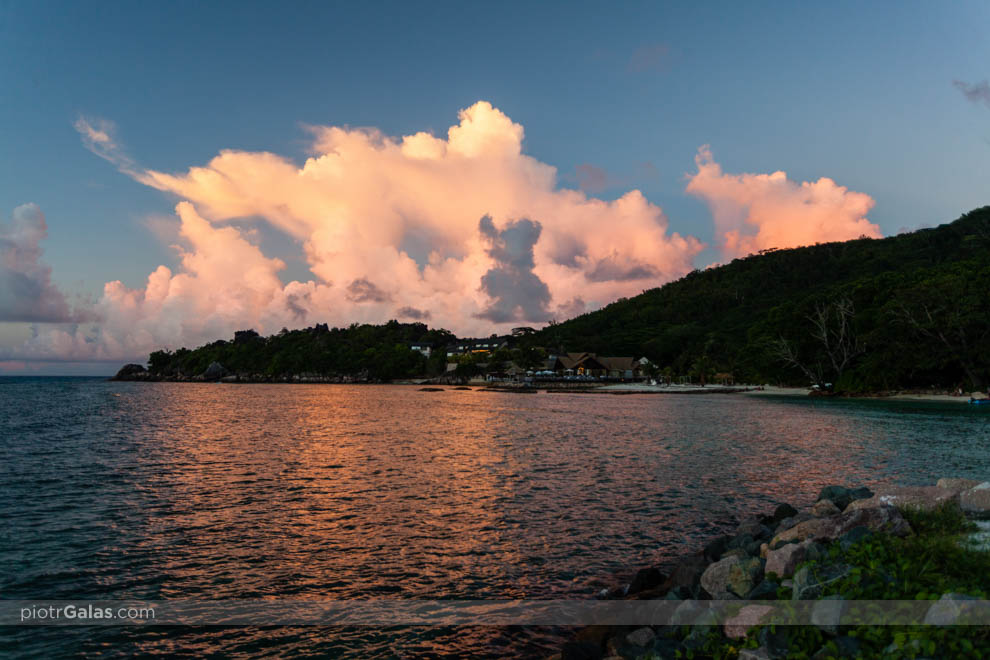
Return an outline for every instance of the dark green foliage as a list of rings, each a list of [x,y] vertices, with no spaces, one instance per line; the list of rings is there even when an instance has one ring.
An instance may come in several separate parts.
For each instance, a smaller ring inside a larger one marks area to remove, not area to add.
[[[990,206],[970,212],[953,223],[879,240],[864,239],[769,252],[735,260],[724,266],[691,273],[680,280],[542,330],[533,340],[542,345],[614,355],[644,356],[678,376],[699,376],[714,371],[732,373],[737,382],[766,382],[808,385],[807,374],[781,360],[777,344],[784,338],[804,363],[824,365],[823,379],[836,378],[835,389],[849,392],[891,389],[941,387],[983,388],[990,382],[990,228]],[[811,318],[820,307],[847,299],[855,311],[850,327],[864,350],[838,378],[813,335]]]
[[[440,373],[446,365],[442,347],[455,339],[452,334],[444,330],[431,330],[423,323],[406,324],[391,321],[382,325],[353,325],[347,328],[328,328],[324,323],[311,328],[291,331],[284,329],[276,335],[265,338],[252,331],[239,331],[233,341],[220,340],[193,350],[183,348],[173,352],[165,350],[151,353],[148,363],[150,373],[163,377],[190,377],[203,373],[212,362],[219,362],[227,371],[253,378],[281,378],[294,375],[311,374],[322,376],[355,376],[379,381],[423,375],[432,372]],[[409,348],[409,343],[428,342],[439,348],[429,360],[420,353]]]

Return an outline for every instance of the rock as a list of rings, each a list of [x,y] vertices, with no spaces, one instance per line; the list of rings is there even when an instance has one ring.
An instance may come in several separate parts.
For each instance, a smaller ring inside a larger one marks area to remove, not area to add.
[[[768,614],[773,611],[773,606],[765,605],[748,605],[743,607],[733,616],[725,620],[723,628],[725,636],[731,639],[740,639],[746,637],[748,630],[753,627],[761,624],[762,619]]]
[[[788,626],[766,626],[760,629],[758,640],[760,644],[766,651],[768,658],[775,660],[787,657],[790,644],[790,631]]]
[[[828,635],[833,636],[837,635],[841,617],[847,606],[841,595],[830,595],[819,601],[814,604],[811,614],[811,623]]]
[[[710,594],[713,599],[724,600],[739,598],[749,593],[758,583],[763,573],[762,562],[756,558],[743,559],[736,556],[731,556],[714,563],[706,569],[701,578],[701,585]]]
[[[965,541],[972,549],[982,551],[990,551],[990,521],[982,520],[975,523],[977,530],[966,535]]]
[[[747,535],[754,540],[767,540],[772,537],[773,531],[766,525],[759,521],[750,521],[741,524],[736,530],[736,537]]]
[[[666,580],[666,576],[658,569],[654,567],[639,569],[634,577],[628,589],[628,594],[634,594],[658,587]]]
[[[843,552],[847,551],[855,544],[865,539],[869,538],[874,535],[866,526],[858,526],[847,532],[838,539],[841,548]]]
[[[770,660],[770,655],[765,647],[759,647],[754,649],[746,648],[739,650],[738,660]]]
[[[911,507],[925,510],[931,510],[947,502],[959,502],[959,491],[933,486],[925,487],[894,487],[881,490],[871,498],[852,502],[846,511],[885,506]]]
[[[990,517],[990,481],[983,482],[967,490],[963,491],[959,494],[959,503],[964,512],[972,516],[982,518]]]
[[[759,551],[759,557],[766,559],[768,555],[769,551],[769,547],[768,543],[761,543]]]
[[[707,608],[695,600],[686,600],[678,606],[670,616],[670,626],[676,626],[693,625],[703,613],[708,612]]]
[[[824,559],[828,557],[828,548],[823,544],[813,541],[807,541],[803,544],[806,548],[806,554],[805,561],[816,561]]]
[[[965,601],[981,601],[977,597],[956,593],[943,594],[939,600],[932,604],[926,614],[924,621],[926,625],[946,626],[964,624],[968,615],[973,623],[977,618],[972,615],[983,615],[978,617],[985,620],[987,614],[986,607],[982,607],[978,604],[969,603]]]
[[[706,544],[703,551],[705,558],[710,562],[716,562],[720,560],[723,554],[728,548],[731,537],[727,536],[720,536],[713,539]]]
[[[144,366],[138,364],[130,363],[123,366],[115,375],[112,380],[130,380],[141,379],[149,374],[148,373]]]
[[[980,484],[981,482],[973,479],[959,478],[940,478],[936,484],[937,487],[960,491],[966,490],[974,487]]]
[[[745,600],[777,600],[777,592],[780,585],[772,580],[763,580],[745,596]]]
[[[814,600],[820,598],[824,590],[830,585],[848,576],[851,570],[850,566],[843,564],[836,564],[813,571],[807,566],[800,569],[794,574],[792,600]]]
[[[680,588],[686,589],[690,597],[697,594],[701,577],[709,564],[701,552],[683,557],[673,568],[670,575],[660,588],[668,592]]]
[[[838,509],[845,510],[850,503],[854,501],[871,497],[873,494],[868,488],[860,487],[854,489],[833,485],[824,487],[819,493],[816,501],[827,500],[832,501]]]
[[[728,550],[722,555],[722,559],[730,557],[736,557],[740,559],[745,559],[749,557],[749,555],[745,549],[741,548],[735,548]]]
[[[772,549],[778,548],[787,542],[808,540],[823,541],[835,540],[856,527],[863,526],[874,532],[887,532],[901,537],[911,533],[910,526],[897,509],[892,506],[886,505],[867,508],[856,508],[857,502],[853,502],[845,512],[837,516],[809,520],[779,534],[769,543]]]
[[[443,388],[431,387],[423,387],[418,389],[418,391],[425,392],[441,392],[445,390]]]
[[[776,549],[787,543],[812,539],[827,538],[827,536],[834,526],[834,520],[830,518],[811,518],[777,534],[770,543],[770,549]]]
[[[728,549],[735,549],[739,548],[744,549],[755,540],[751,535],[743,533],[745,534],[738,535],[730,540],[728,545]]]
[[[777,506],[771,518],[771,523],[775,525],[779,524],[781,521],[794,516],[798,514],[798,511],[788,504],[782,503]]]
[[[767,554],[765,570],[768,574],[773,573],[782,578],[789,577],[793,575],[798,564],[805,560],[807,549],[805,545],[791,543],[771,551]]]
[[[649,627],[641,627],[626,635],[626,641],[633,646],[641,647],[645,647],[652,644],[656,638],[655,632]]]
[[[850,657],[851,658],[862,657],[860,643],[856,638],[845,636],[840,636],[830,641],[812,656],[812,660],[830,660],[836,658]]]
[[[762,543],[758,540],[754,540],[753,542],[749,544],[744,548],[748,556],[760,557],[761,549],[767,544]]]
[[[586,641],[572,641],[567,642],[562,646],[560,656],[562,660],[600,660],[603,656],[601,646],[592,642]]]
[[[823,499],[816,502],[811,509],[812,514],[818,517],[829,517],[841,513],[840,509],[830,500],[826,499]]]
[[[227,370],[219,362],[213,361],[203,373],[202,376],[204,380],[214,381],[219,380],[224,376],[227,375]]]
[[[719,624],[717,615],[712,610],[704,610],[694,621],[692,629],[690,633],[683,643],[689,648],[698,648],[704,645],[707,641],[709,635]]]

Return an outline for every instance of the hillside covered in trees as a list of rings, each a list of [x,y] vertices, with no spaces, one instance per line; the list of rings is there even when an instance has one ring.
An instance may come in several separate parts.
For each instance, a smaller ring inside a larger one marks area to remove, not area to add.
[[[503,365],[508,359],[525,369],[539,368],[543,356],[568,351],[650,358],[656,375],[710,382],[716,373],[732,375],[736,382],[817,385],[848,393],[900,389],[985,389],[990,382],[990,207],[984,207],[942,226],[880,239],[865,239],[766,252],[713,268],[698,270],[677,281],[517,339],[511,351],[499,351],[491,357],[473,356],[455,372],[466,376],[480,373],[475,361]],[[324,324],[263,337],[249,330],[195,349],[160,350],[150,354],[147,371],[130,364],[119,376],[137,379],[215,379],[210,365],[222,365],[224,374],[245,374],[249,379],[290,380],[305,373],[323,379],[377,381],[442,375],[447,369],[445,346],[457,340],[453,334],[421,324],[392,322],[330,329]],[[410,347],[428,343],[436,349],[429,358]]]
[[[738,382],[833,383],[836,390],[851,392],[930,387],[984,389],[990,380],[990,207],[982,207],[949,224],[882,239],[864,239],[767,252],[732,261],[724,266],[695,271],[682,279],[542,330],[533,340],[551,346],[621,355],[643,355],[676,375],[687,375],[699,380],[702,373],[730,372]]]

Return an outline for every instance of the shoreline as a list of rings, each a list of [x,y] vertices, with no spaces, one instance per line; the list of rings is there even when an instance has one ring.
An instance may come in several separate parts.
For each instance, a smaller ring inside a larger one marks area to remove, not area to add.
[[[379,385],[418,386],[431,385],[441,390],[450,389],[470,389],[480,391],[507,392],[523,391],[568,394],[574,393],[623,395],[644,394],[738,394],[751,397],[812,397],[815,391],[804,387],[794,387],[746,385],[651,385],[643,383],[580,384],[563,382],[532,384],[470,382],[461,385],[450,383],[435,383],[433,379],[406,379],[395,381],[374,381],[357,378],[309,376],[274,378],[243,378],[235,376],[226,376],[219,379],[160,377],[147,374],[122,377],[118,374],[105,380],[112,382],[227,384],[284,384]],[[813,398],[845,400],[861,399],[969,404],[970,394],[957,395],[931,392],[903,392],[889,393],[878,392],[859,394],[840,394]]]
[[[702,547],[664,562],[624,573],[632,576],[630,582],[601,590],[594,598],[607,601],[654,601],[645,608],[653,614],[641,620],[580,627],[550,660],[581,660],[608,658],[736,657],[748,660],[768,660],[789,657],[862,657],[906,651],[888,622],[879,625],[868,617],[870,602],[898,602],[911,608],[914,619],[898,625],[922,625],[937,644],[948,642],[939,629],[966,615],[962,602],[979,600],[986,580],[936,563],[938,579],[929,578],[930,593],[920,584],[897,585],[930,568],[933,553],[962,553],[980,566],[990,561],[990,482],[963,478],[942,478],[934,486],[853,488],[832,485],[823,487],[812,505],[799,509],[781,502],[771,514],[741,517],[734,531],[709,539]],[[875,553],[886,553],[887,560],[877,566]],[[783,611],[791,614],[787,621],[777,618]],[[955,631],[965,639],[966,627]]]

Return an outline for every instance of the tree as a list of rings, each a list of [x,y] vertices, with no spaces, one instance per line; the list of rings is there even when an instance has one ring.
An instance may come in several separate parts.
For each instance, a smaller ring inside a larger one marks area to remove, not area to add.
[[[846,371],[856,358],[865,353],[866,347],[858,338],[853,327],[855,315],[854,305],[849,298],[840,298],[830,302],[816,304],[814,311],[805,318],[811,323],[810,336],[811,342],[814,347],[814,357],[807,359],[800,357],[796,345],[781,336],[774,344],[772,348],[778,359],[789,365],[797,368],[815,384],[823,388],[839,382]]]

